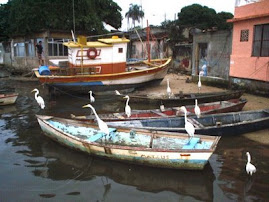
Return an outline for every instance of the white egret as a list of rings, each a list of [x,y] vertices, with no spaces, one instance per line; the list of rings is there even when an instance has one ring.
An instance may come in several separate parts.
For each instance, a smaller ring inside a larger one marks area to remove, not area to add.
[[[125,112],[128,118],[129,117],[131,116],[131,107],[129,105],[129,101],[130,99],[128,95],[127,95],[123,98],[127,99],[125,108]]]
[[[117,95],[121,95],[121,93],[117,90],[115,90],[115,94]]]
[[[171,89],[169,85],[169,79],[167,79],[167,94],[170,99],[172,93]]]
[[[198,102],[196,98],[195,101],[195,106],[194,110],[197,117],[198,118],[199,118],[201,114],[200,107],[198,106]]]
[[[165,111],[165,108],[163,104],[161,104],[160,107],[161,112]]]
[[[201,77],[200,79],[202,72],[199,73],[198,87],[198,92],[200,93],[201,88],[202,86],[201,81]]]
[[[40,96],[38,96],[39,92],[39,90],[35,88],[35,89],[30,92],[35,92],[35,99],[42,110],[43,109],[45,108],[45,104],[44,99]]]
[[[90,101],[91,103],[95,102],[95,99],[93,95],[92,96],[92,91],[90,89],[89,94]]]
[[[188,133],[190,137],[193,137],[195,132],[195,128],[194,127],[187,119],[187,110],[185,106],[182,106],[180,109],[184,112],[185,116],[185,129],[187,133]]]
[[[250,163],[251,159],[250,153],[248,152],[246,152],[247,157],[248,161],[246,165],[246,171],[248,175],[249,173],[252,177],[252,173],[255,173],[256,171],[256,167],[252,164]]]
[[[90,104],[86,104],[88,105],[84,105],[83,108],[91,108],[96,117],[98,125],[99,128],[101,132],[106,133],[104,134],[109,135],[109,129],[107,125],[104,121],[100,119],[96,112],[96,111],[92,105]]]

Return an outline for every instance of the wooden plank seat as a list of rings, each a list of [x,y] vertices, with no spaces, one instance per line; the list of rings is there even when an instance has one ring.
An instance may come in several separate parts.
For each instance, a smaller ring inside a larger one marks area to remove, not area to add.
[[[156,111],[152,110],[150,110],[151,112],[156,114],[162,117],[167,117],[167,115],[161,112]]]
[[[93,142],[97,141],[98,140],[104,136],[106,134],[102,133],[104,132],[98,131],[98,133],[88,138],[88,141]],[[109,132],[112,139],[114,138],[116,131],[116,129],[114,128],[109,128]]]
[[[189,139],[191,140],[181,148],[183,149],[194,149],[197,144],[200,140],[200,138],[195,137],[193,137]]]
[[[190,117],[187,118],[189,122],[193,124],[195,128],[204,128],[204,125],[199,122],[196,120]]]

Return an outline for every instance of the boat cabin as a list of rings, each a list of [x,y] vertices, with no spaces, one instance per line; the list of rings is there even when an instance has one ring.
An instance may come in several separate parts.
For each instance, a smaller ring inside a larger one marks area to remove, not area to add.
[[[83,68],[83,71],[81,71],[81,74],[85,73],[89,74],[105,74],[125,72],[126,70],[126,62],[127,44],[129,40],[125,38],[120,38],[117,36],[113,36],[110,38],[106,38],[98,39],[98,41],[93,41],[87,42],[86,37],[79,36],[77,42],[71,41],[62,44],[68,47],[68,68],[79,69]],[[60,62],[65,62],[62,60],[49,60],[55,65],[59,66]]]

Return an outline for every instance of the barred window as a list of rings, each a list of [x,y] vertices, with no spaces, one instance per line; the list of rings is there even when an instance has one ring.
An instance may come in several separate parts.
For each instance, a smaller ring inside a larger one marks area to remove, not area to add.
[[[249,35],[249,30],[241,30],[240,41],[241,42],[243,42],[248,41]]]
[[[70,40],[68,39],[59,39],[49,38],[48,41],[48,56],[66,56],[68,55],[68,51],[67,47],[63,45],[63,42],[67,42]]]
[[[254,30],[253,45],[252,50],[252,56],[261,57],[268,57],[269,55],[269,24],[263,24],[261,25],[255,25],[254,28]]]

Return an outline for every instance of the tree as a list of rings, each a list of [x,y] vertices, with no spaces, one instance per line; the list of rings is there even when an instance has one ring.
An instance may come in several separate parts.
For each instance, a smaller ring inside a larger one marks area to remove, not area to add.
[[[202,6],[198,4],[192,4],[194,5],[187,6],[183,8],[182,8],[180,13],[178,13],[178,24],[183,25],[187,27],[193,27],[201,29],[213,28],[211,27],[217,26],[217,15],[214,9],[206,7],[207,6]]]
[[[139,21],[137,22],[140,23],[140,20],[144,18],[144,13],[141,6],[139,6],[135,4],[131,4],[130,3],[129,8],[128,12],[125,15],[126,18],[127,16],[128,22],[128,28],[129,26],[129,21],[130,17],[132,19],[133,27],[135,27],[135,21]]]
[[[3,33],[6,37],[11,37],[15,35],[22,35],[22,36],[43,30],[53,29],[54,30],[63,30],[70,31],[73,27],[73,1],[74,1],[75,21],[76,30],[79,30],[89,34],[101,34],[106,32],[103,25],[104,22],[116,28],[121,27],[121,22],[122,18],[120,13],[121,9],[116,3],[111,0],[71,0],[66,1],[58,0],[13,0],[7,2],[7,4],[0,5],[0,33]]]

